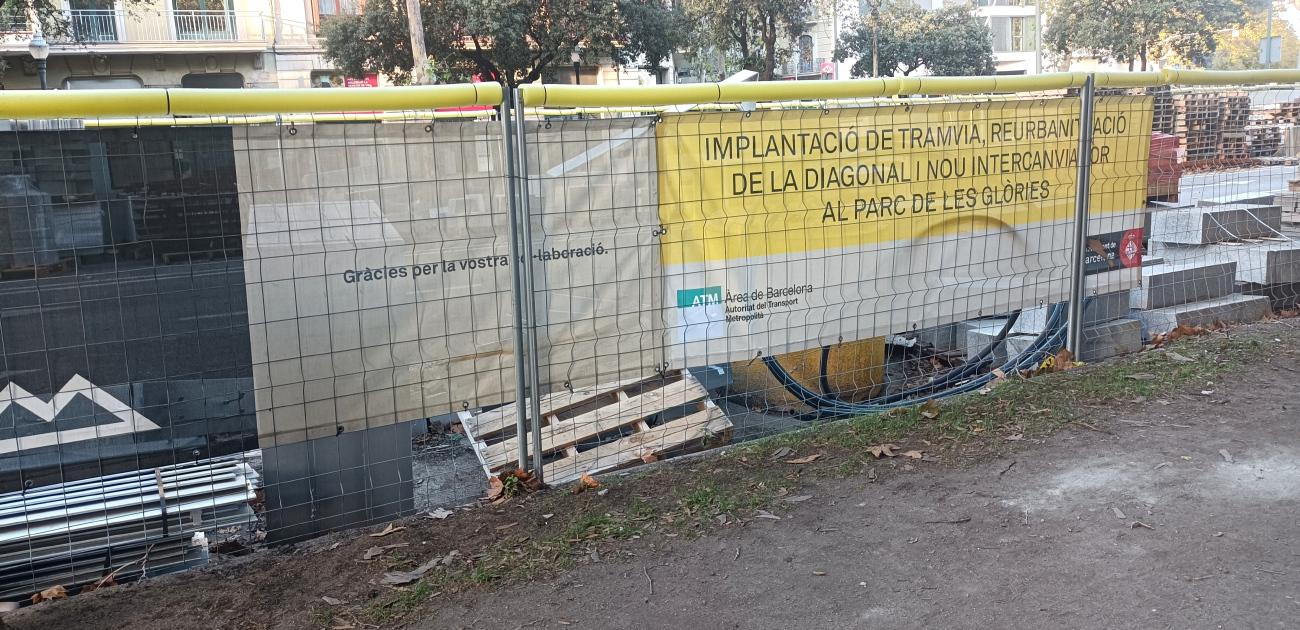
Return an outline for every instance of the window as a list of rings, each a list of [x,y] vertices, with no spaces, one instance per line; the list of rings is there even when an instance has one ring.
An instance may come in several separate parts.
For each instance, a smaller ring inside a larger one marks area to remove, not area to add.
[[[142,83],[138,78],[132,77],[77,77],[66,79],[63,83],[63,88],[68,90],[89,89],[142,89]]]
[[[798,64],[797,73],[809,73],[814,71],[814,41],[812,36],[805,34],[798,37],[798,47],[797,54]]]
[[[182,76],[182,88],[229,89],[244,89],[244,78],[242,74],[236,73],[195,73]]]
[[[1036,50],[1036,18],[1032,17],[1019,17],[1011,19],[1011,50],[1018,52],[1027,52]]]
[[[1036,50],[1037,41],[1036,36],[1036,17],[990,17],[990,26],[992,33],[992,47],[995,52],[1031,52]]]

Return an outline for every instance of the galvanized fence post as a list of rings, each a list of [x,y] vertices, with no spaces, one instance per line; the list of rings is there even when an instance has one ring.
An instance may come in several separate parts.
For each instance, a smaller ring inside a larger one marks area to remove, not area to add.
[[[1095,74],[1089,73],[1080,91],[1081,102],[1076,184],[1074,237],[1071,252],[1071,278],[1066,348],[1077,357],[1081,355],[1084,301],[1085,297],[1085,257],[1087,250],[1087,238],[1089,210],[1092,140],[1095,82]]]
[[[539,482],[544,482],[542,461],[539,360],[535,298],[536,284],[531,256],[532,230],[525,119],[522,96],[517,88],[512,91],[512,101],[516,108],[517,132],[516,136],[519,176],[518,184],[522,218],[521,222],[523,249],[523,297],[527,328],[526,332],[529,372],[528,384],[530,396],[533,472]]]
[[[515,147],[512,141],[512,128],[510,116],[511,103],[504,98],[500,106],[500,119],[502,123],[502,140],[504,147],[504,164],[506,176],[509,217],[509,249],[512,262],[511,268],[511,292],[513,315],[513,349],[515,362],[516,420],[518,461],[520,469],[526,469],[527,453],[527,408],[525,395],[526,385],[526,368],[523,314],[524,306],[521,266],[525,265],[526,253],[522,252],[518,214]]]

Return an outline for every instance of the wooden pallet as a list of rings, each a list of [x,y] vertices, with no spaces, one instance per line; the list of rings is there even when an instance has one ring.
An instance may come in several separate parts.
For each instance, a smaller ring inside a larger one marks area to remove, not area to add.
[[[663,458],[722,446],[730,441],[734,427],[723,411],[709,400],[707,391],[686,371],[672,371],[663,376],[617,382],[547,395],[541,398],[543,477],[548,484],[559,485],[578,480],[583,473],[597,474]],[[515,404],[476,414],[461,412],[460,421],[486,475],[490,476],[519,467]],[[683,416],[665,422],[658,419],[665,411]]]
[[[23,267],[15,267],[0,269],[0,280],[38,279],[60,274],[75,268],[75,259],[67,258],[54,263]]]

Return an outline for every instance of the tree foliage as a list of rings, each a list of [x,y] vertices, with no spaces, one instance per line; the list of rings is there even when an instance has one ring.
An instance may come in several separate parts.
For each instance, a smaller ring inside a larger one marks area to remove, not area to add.
[[[909,75],[922,69],[933,75],[946,76],[989,75],[995,71],[990,28],[976,17],[973,6],[968,3],[945,6],[937,10],[927,11],[910,0],[886,0],[880,4],[879,32],[877,36],[878,64],[882,76]],[[871,76],[873,64],[873,22],[864,11],[862,23],[846,30],[842,35],[834,57],[836,62],[857,57],[850,74],[856,78]]]
[[[738,56],[742,67],[759,73],[759,80],[770,80],[775,78],[777,66],[789,59],[795,41],[805,31],[811,8],[809,0],[682,0],[686,16],[696,36],[690,39],[697,58],[707,51],[720,51],[724,54],[731,52]]]
[[[589,0],[421,0],[426,47],[444,81],[463,81],[476,74],[512,86],[538,80],[548,67],[567,66],[576,47],[582,46],[587,63],[606,56],[622,66],[640,63],[655,70],[680,43],[682,14],[660,0],[614,0],[606,3]],[[415,62],[410,50],[405,3],[401,0],[370,0],[361,15],[335,16],[322,27],[327,57],[347,73],[358,77],[364,71],[383,72],[400,84],[406,80]]]
[[[1225,33],[1216,33],[1217,46],[1207,67],[1214,70],[1245,70],[1260,69],[1264,67],[1259,61],[1259,43],[1268,33],[1267,23],[1268,11],[1262,11],[1249,17],[1241,27]],[[1273,68],[1295,68],[1297,64],[1297,57],[1300,52],[1300,41],[1288,22],[1275,15],[1272,27],[1272,35],[1281,37],[1281,59],[1273,59]]]
[[[1267,0],[1062,0],[1049,15],[1043,45],[1057,55],[1065,58],[1080,51],[1105,61],[1111,60],[1146,70],[1154,59],[1166,58],[1172,61],[1200,65],[1206,62],[1217,46],[1216,31],[1237,26],[1251,13],[1266,7]]]

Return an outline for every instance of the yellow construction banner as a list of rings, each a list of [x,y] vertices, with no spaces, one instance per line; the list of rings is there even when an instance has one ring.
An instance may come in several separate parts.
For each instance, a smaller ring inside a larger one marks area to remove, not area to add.
[[[1077,97],[878,105],[854,108],[666,114],[656,128],[661,257],[666,280],[665,307],[677,310],[674,357],[690,361],[754,356],[759,351],[793,351],[829,342],[859,339],[1019,308],[1061,298],[1067,285],[1081,124]],[[1140,212],[1144,206],[1153,104],[1150,96],[1099,97],[1092,126],[1090,206],[1094,231],[1132,230],[1132,220],[1107,220]]]
[[[754,257],[894,241],[997,225],[1019,225],[1073,216],[1080,121],[1078,98],[813,110],[788,110],[726,114],[666,115],[657,132],[661,221],[670,228],[663,240],[664,264]],[[1094,126],[1092,208],[1095,213],[1143,206],[1152,112],[1150,97],[1115,97],[1098,104]]]

